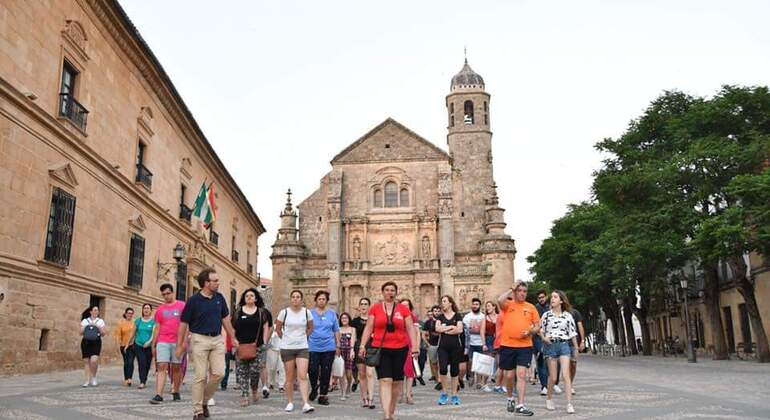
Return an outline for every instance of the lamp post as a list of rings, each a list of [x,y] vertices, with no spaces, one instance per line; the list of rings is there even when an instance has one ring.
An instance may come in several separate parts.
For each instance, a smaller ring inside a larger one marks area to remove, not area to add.
[[[186,255],[186,251],[184,247],[180,242],[175,247],[173,251],[173,257],[176,262],[172,262],[164,263],[158,260],[157,267],[157,279],[159,280],[166,276],[171,269],[176,266],[177,267],[181,264]]]
[[[616,301],[618,308],[618,330],[619,340],[621,344],[621,357],[626,357],[625,350],[626,342],[625,327],[623,321],[622,306],[623,300],[619,298]]]
[[[688,360],[689,363],[697,363],[696,356],[693,346],[693,340],[691,334],[691,330],[689,322],[688,297],[688,281],[686,276],[682,275],[680,278],[680,285],[683,290],[683,299],[685,322],[685,333],[687,342],[686,344],[686,348]]]

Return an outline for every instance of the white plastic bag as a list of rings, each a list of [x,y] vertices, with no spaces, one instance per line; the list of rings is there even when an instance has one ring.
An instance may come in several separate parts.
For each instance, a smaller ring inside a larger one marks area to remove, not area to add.
[[[478,352],[474,352],[473,356],[472,365],[472,371],[478,374],[491,377],[494,373],[494,357]]]
[[[344,375],[345,365],[343,358],[341,356],[337,356],[334,360],[332,367],[332,376],[337,377],[341,377]]]

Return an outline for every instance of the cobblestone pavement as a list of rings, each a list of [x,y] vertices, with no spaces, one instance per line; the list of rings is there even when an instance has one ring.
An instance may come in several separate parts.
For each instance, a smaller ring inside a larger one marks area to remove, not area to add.
[[[706,418],[711,419],[745,419],[770,418],[770,366],[747,362],[718,362],[703,360],[694,365],[679,359],[648,357],[607,358],[587,356],[580,360],[574,404],[578,413],[571,415],[565,413],[565,395],[555,396],[556,412],[546,412],[544,398],[538,395],[536,386],[528,386],[528,404],[537,418],[670,419]],[[17,419],[174,419],[191,417],[189,377],[182,391],[183,401],[155,406],[147,404],[154,392],[120,386],[120,370],[114,366],[102,370],[101,382],[97,388],[81,388],[82,372],[62,372],[40,375],[28,375],[0,378],[0,418]],[[317,407],[314,414],[287,413],[282,410],[285,404],[281,394],[275,393],[255,406],[239,408],[237,391],[229,390],[215,394],[217,405],[211,408],[212,419],[236,419],[273,417],[283,419],[343,419],[382,418],[382,411],[358,408],[359,397],[343,402],[334,394],[330,407]],[[415,395],[416,405],[398,405],[397,419],[506,419],[514,416],[505,411],[505,401],[501,396],[466,390],[461,395],[462,405],[440,407],[435,404],[437,393],[429,386],[417,386]]]

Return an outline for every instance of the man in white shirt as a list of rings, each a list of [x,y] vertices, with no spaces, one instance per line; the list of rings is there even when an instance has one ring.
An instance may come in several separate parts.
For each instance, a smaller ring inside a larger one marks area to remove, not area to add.
[[[470,368],[468,373],[470,379],[470,372],[473,372],[473,368],[472,364],[473,360],[473,354],[476,352],[483,353],[483,346],[485,342],[485,338],[482,334],[482,326],[485,321],[485,317],[481,310],[481,301],[477,298],[473,298],[471,302],[471,311],[464,316],[463,321],[464,327],[466,334],[467,351]],[[482,382],[474,379],[474,383],[479,384]]]

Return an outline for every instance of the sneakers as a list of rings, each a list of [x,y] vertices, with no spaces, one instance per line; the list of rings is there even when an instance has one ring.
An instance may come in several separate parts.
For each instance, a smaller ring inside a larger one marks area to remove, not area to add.
[[[290,402],[286,405],[285,410],[287,412],[292,412],[294,410],[294,406],[292,402]]]
[[[549,399],[547,399],[546,402],[546,409],[550,411],[556,410],[555,409],[555,407],[553,401]]]
[[[305,413],[310,413],[314,411],[314,407],[313,407],[309,404],[307,403],[303,405],[302,412]]]
[[[540,395],[542,396],[546,396],[547,394],[547,387],[542,387],[541,392],[540,390]]]
[[[567,413],[572,414],[576,413],[575,412],[573,405],[570,403],[568,404],[567,405]]]
[[[353,383],[351,387],[352,392],[356,392],[358,386],[358,382],[357,381]]]
[[[447,405],[448,401],[448,395],[444,393],[442,393],[439,398],[438,401],[438,405]]]
[[[495,386],[493,390],[495,393],[502,394],[506,392],[502,386]]]
[[[576,394],[576,391],[574,387],[571,389],[571,394],[574,395]]]
[[[511,413],[514,413],[516,408],[515,400],[513,399],[508,399],[507,404],[507,411]]]
[[[262,393],[263,398],[267,399],[268,398],[270,394],[268,388],[263,386]]]
[[[459,385],[460,389],[464,389],[465,388],[465,384],[463,380],[461,379],[459,379]]]
[[[181,401],[181,398],[180,393],[176,392],[177,393],[172,393],[172,401]],[[214,404],[210,404],[208,405],[212,405]]]
[[[525,416],[532,416],[535,414],[530,410],[525,406],[526,405],[521,404],[515,407],[515,414]]]
[[[458,396],[455,395],[451,397],[451,404],[454,405],[460,405],[460,400]]]
[[[557,385],[554,385],[553,388],[554,393],[558,395],[563,393],[562,389]]]
[[[434,390],[440,391],[441,389],[442,391],[442,386],[441,382],[437,382],[435,386],[434,385]]]
[[[160,404],[162,401],[163,403],[163,397],[157,394],[149,401],[151,405],[152,404]]]
[[[418,377],[417,380],[422,386],[425,386],[426,384],[423,378],[422,377]]]
[[[320,405],[327,406],[329,405],[329,401],[327,396],[319,396],[318,399],[318,404]]]
[[[488,385],[484,385],[481,389],[483,392],[488,393],[492,392],[493,391],[491,387]]]
[[[98,384],[96,379],[95,377],[91,379],[89,383],[90,385],[90,386],[94,387],[98,386]]]
[[[82,385],[83,388],[86,388],[90,386],[90,381],[86,382],[83,384]]]

